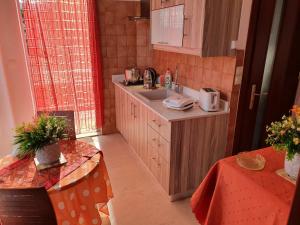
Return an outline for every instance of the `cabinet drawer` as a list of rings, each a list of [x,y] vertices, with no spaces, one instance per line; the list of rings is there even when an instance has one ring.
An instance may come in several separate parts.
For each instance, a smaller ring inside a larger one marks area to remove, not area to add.
[[[153,112],[149,110],[148,113],[148,124],[155,130],[163,137],[168,141],[170,141],[171,131],[171,126],[170,122],[167,121],[163,119],[159,116]]]
[[[159,134],[152,128],[150,127],[152,126],[148,126],[148,146],[150,146],[157,149],[158,148],[159,138]]]
[[[148,148],[150,148],[155,149],[160,156],[164,158],[165,161],[170,162],[170,143],[161,136],[158,134],[159,133],[149,126],[148,127]]]
[[[170,143],[164,139],[164,138],[160,136],[158,140],[158,149],[159,155],[163,157],[167,162],[170,162]]]

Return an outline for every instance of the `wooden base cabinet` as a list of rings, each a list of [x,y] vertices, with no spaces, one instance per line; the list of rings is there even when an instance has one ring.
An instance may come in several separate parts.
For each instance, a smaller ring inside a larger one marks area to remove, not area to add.
[[[218,160],[225,156],[226,139],[228,114],[175,121],[167,121],[139,100],[117,85],[115,86],[116,106],[116,114],[117,128],[151,172],[172,200],[190,196],[203,179],[212,165]]]

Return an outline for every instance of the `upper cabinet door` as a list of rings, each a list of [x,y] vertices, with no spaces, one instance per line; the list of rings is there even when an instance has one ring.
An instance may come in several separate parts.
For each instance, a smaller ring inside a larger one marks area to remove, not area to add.
[[[164,45],[176,47],[182,47],[183,39],[184,17],[184,5],[180,5],[176,6],[152,11],[151,37],[151,43],[154,44]]]
[[[163,31],[161,23],[161,10],[155,10],[151,12],[151,43],[154,44],[158,44],[164,40],[163,33]]]
[[[186,3],[185,2],[185,0],[160,0],[161,4],[161,8],[163,8],[170,7],[182,4]]]
[[[184,32],[183,47],[193,49],[199,49],[200,52],[201,48],[202,48],[203,36],[204,18],[205,14],[205,0],[187,0],[185,4],[184,15],[185,13],[184,28]]]
[[[163,8],[162,7],[162,0],[151,0],[151,6],[152,10],[155,10]]]

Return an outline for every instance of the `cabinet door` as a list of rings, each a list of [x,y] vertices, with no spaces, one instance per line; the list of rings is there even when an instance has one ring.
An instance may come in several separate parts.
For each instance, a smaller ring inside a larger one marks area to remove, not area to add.
[[[162,6],[161,2],[162,4],[162,0],[151,0],[151,9],[154,10],[160,9]]]
[[[116,126],[117,130],[121,132],[121,127],[120,123],[121,119],[120,116],[121,118],[120,107],[120,88],[117,86],[115,86],[115,102],[116,118]]]
[[[137,100],[132,98],[133,115],[132,120],[133,120],[132,127],[132,145],[135,150],[139,156],[140,154],[140,148],[139,143],[140,143],[139,139],[141,138],[140,135],[139,131],[140,119],[140,104]]]
[[[126,93],[119,87],[115,86],[116,88],[116,113],[117,127],[121,134],[125,137],[126,131],[126,120],[127,114],[126,109],[127,105],[126,100]]]
[[[139,125],[138,130],[139,144],[138,142],[139,150],[139,155],[146,165],[148,165],[148,159],[147,154],[148,156],[147,143],[147,134],[148,136],[147,127],[147,110],[148,110],[143,104],[139,104]]]
[[[184,32],[183,43],[183,47],[188,48],[197,49],[201,50],[203,41],[203,29],[204,25],[205,7],[205,0],[187,0],[185,4],[184,13]]]
[[[147,142],[148,148],[148,167],[153,174],[157,179],[159,178],[158,161],[158,152],[157,141],[159,137],[158,136],[157,132],[155,132],[149,125],[148,127],[148,138]]]
[[[182,5],[166,8],[158,10],[152,11],[151,22],[151,43],[156,44],[177,47],[182,47],[183,35],[184,12],[184,6]]]
[[[164,0],[160,0],[161,2],[161,6],[162,8],[175,6],[177,5],[184,4],[185,2],[185,0]],[[186,0],[186,1],[190,1],[188,0]]]
[[[129,143],[130,131],[131,108],[131,105],[129,101],[129,95],[127,93],[123,92],[123,98],[124,106],[122,110],[123,110],[123,122],[124,120],[123,127],[123,135],[127,142]]]
[[[170,162],[170,143],[161,136],[159,136],[158,143],[159,150],[159,154],[168,162]]]
[[[170,163],[165,160],[162,156],[158,154],[158,160],[157,164],[158,168],[158,180],[159,182],[162,186],[165,191],[169,194],[169,186],[170,168]]]
[[[133,148],[134,131],[134,125],[133,110],[134,110],[133,103],[134,105],[132,97],[129,95],[127,95],[127,122],[126,120],[127,126],[127,130],[128,142]]]
[[[151,43],[154,44],[164,44],[165,36],[164,38],[165,32],[163,29],[163,23],[162,25],[163,15],[162,10],[156,10],[151,12]],[[166,42],[165,44],[167,44]]]
[[[163,137],[168,141],[170,141],[171,135],[171,123],[162,118],[158,115],[155,113],[149,110],[148,113],[148,124],[155,130]]]

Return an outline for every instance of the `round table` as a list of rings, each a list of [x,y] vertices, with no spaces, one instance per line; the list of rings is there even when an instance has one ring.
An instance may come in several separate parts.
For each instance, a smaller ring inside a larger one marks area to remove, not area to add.
[[[81,165],[71,173],[61,179],[53,186],[47,190],[55,211],[57,221],[59,225],[69,225],[78,224],[82,225],[101,224],[103,217],[108,216],[107,203],[112,196],[112,191],[109,179],[103,157],[99,152]],[[19,160],[15,157],[8,155],[0,159],[0,170],[5,167]],[[16,182],[16,185],[11,186],[11,188],[22,187],[22,182]],[[89,145],[86,142],[83,146]],[[26,183],[24,187],[29,187]]]

